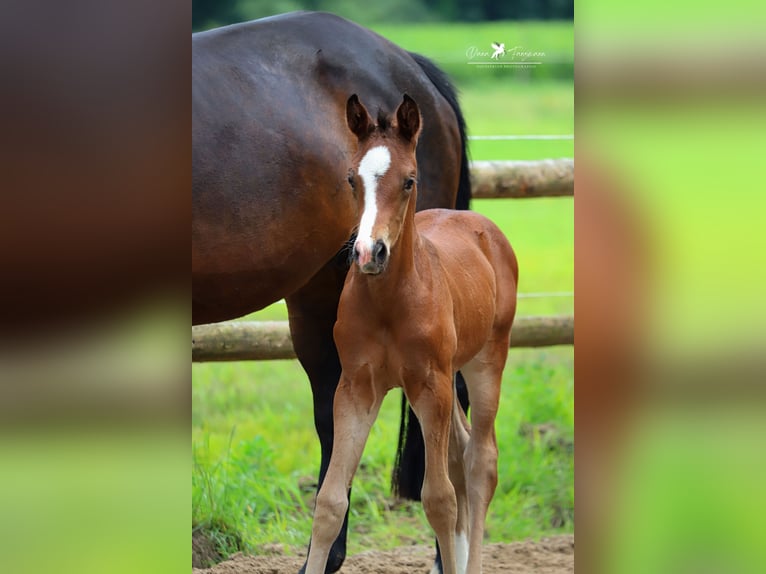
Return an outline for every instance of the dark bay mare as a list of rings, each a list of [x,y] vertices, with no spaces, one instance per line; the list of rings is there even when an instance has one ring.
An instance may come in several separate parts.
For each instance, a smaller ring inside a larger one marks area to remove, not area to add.
[[[295,351],[310,380],[313,395],[315,424],[321,446],[320,487],[327,470],[333,442],[333,397],[342,371],[332,335],[340,293],[349,267],[349,240],[358,219],[346,169],[356,148],[356,139],[346,126],[345,110],[348,97],[355,92],[379,119],[394,113],[405,91],[418,101],[424,126],[417,148],[418,184],[417,209],[444,207],[468,208],[470,188],[464,123],[453,88],[444,74],[427,59],[401,49],[365,28],[331,14],[300,12],[237,24],[192,35],[192,175],[192,321],[196,324],[234,319],[285,297]],[[410,410],[407,418],[403,415],[393,488],[402,496],[419,499],[423,477],[424,457],[420,427]],[[348,515],[330,553],[326,572],[337,572],[345,558]]]

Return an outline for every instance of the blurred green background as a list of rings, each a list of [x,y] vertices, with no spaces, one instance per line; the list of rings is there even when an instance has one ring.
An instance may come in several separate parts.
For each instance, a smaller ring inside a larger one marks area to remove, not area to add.
[[[599,315],[600,300],[594,296],[586,306],[578,284],[578,422],[606,421],[600,432],[614,442],[578,433],[578,513],[579,541],[578,571],[646,573],[715,572],[766,572],[763,517],[766,506],[766,404],[766,363],[763,352],[766,318],[764,300],[766,237],[764,232],[763,151],[766,147],[766,82],[762,62],[766,13],[763,3],[737,0],[724,4],[706,1],[622,3],[588,0],[577,4],[577,105],[578,169],[589,165],[591,183],[600,180],[603,189],[589,189],[578,182],[578,205],[587,205],[586,192],[593,198],[587,220],[611,218],[611,212],[598,204],[621,205],[638,249],[614,245],[636,288],[621,307],[639,309],[631,323],[619,326],[636,337],[621,359],[604,355],[604,343],[619,327],[588,318]],[[598,393],[584,393],[591,381],[582,372],[584,365],[615,360],[617,366],[606,375]],[[577,269],[599,265],[598,254],[578,248]],[[625,284],[620,276],[604,289]],[[578,243],[582,219],[578,210]],[[599,495],[588,495],[595,484]]]

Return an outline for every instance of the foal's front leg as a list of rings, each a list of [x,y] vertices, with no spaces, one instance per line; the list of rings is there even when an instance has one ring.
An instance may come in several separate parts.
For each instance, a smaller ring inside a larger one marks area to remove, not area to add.
[[[448,452],[450,440],[450,430],[453,402],[452,379],[451,373],[433,373],[431,381],[424,385],[422,381],[411,383],[405,382],[405,391],[421,424],[425,445],[426,456],[425,473],[421,497],[426,516],[436,535],[442,560],[443,574],[456,574],[455,532],[458,510],[455,490],[449,477],[448,462]]]
[[[334,442],[328,470],[316,500],[311,542],[306,567],[306,574],[324,574],[330,549],[340,530],[349,505],[348,492],[355,472],[359,464],[365,444],[380,407],[384,394],[375,391],[370,375],[366,374],[352,381],[342,375],[336,393],[334,403]]]
[[[333,400],[342,369],[333,337],[333,329],[337,316],[338,302],[348,268],[347,259],[337,257],[331,261],[303,288],[286,299],[289,313],[290,327],[295,352],[310,381],[313,399],[315,425],[321,448],[321,460],[318,478],[318,489],[323,483],[329,464],[333,443]],[[348,520],[346,515],[343,526],[331,549],[325,573],[330,574],[339,570],[345,558]],[[297,574],[305,574],[305,563]]]

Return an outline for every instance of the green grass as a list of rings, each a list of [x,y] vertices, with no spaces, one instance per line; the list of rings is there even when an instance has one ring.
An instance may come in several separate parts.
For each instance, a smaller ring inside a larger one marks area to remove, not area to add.
[[[460,91],[460,100],[470,136],[503,135],[573,135],[573,123],[574,105],[572,84],[562,82],[546,82],[535,84],[522,84],[498,82],[482,86],[469,85]],[[574,140],[516,140],[512,141],[496,140],[469,140],[469,157],[474,160],[531,160],[574,156]]]
[[[295,361],[193,366],[193,523],[215,533],[225,552],[243,548],[256,552],[267,544],[280,543],[293,550],[302,549],[310,537],[313,488],[320,456],[311,418],[311,397],[308,383]],[[500,410],[496,425],[499,448],[499,485],[487,521],[487,541],[504,541],[572,530],[573,494],[573,460],[569,449],[555,441],[571,442],[573,430],[572,395],[572,348],[512,350],[504,376]],[[398,505],[389,495],[389,481],[399,421],[399,391],[389,392],[368,441],[352,494],[350,552],[355,553],[371,548],[391,548],[405,544],[431,542],[431,532],[419,505]],[[555,438],[521,436],[520,431],[524,424],[555,424]]]
[[[193,444],[193,524],[211,534],[225,553],[238,549],[257,552],[266,544],[281,543],[289,550],[303,549],[310,536],[314,489],[319,463],[319,446],[314,429],[309,382],[297,361],[193,364],[192,440]],[[499,449],[499,483],[487,521],[487,541],[505,541],[573,530],[573,348],[559,347],[544,349],[513,349],[509,354],[496,426]],[[431,543],[432,534],[420,506],[395,502],[389,495],[389,481],[399,423],[399,390],[388,394],[370,436],[352,492],[349,553],[414,543]],[[470,78],[462,73],[456,78],[471,135],[551,133],[568,135],[573,129],[573,82],[493,74]],[[472,208],[496,221],[516,249],[520,267],[520,293],[573,290],[573,201],[570,197],[528,200],[476,200]],[[427,25],[414,30],[405,26],[377,27],[382,33],[406,47],[435,58],[442,66],[470,68],[461,61],[465,42],[503,41],[543,48],[553,54],[571,54],[571,24]],[[535,159],[573,156],[573,141],[470,142],[471,159]],[[519,299],[519,316],[573,313],[573,297]],[[286,320],[284,303],[276,303],[246,319]],[[553,432],[522,436],[521,429],[542,423]]]

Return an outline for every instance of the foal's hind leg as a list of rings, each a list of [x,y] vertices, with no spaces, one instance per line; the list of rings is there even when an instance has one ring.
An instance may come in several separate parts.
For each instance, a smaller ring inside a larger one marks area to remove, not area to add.
[[[465,574],[467,565],[468,554],[469,511],[464,457],[470,436],[469,429],[464,412],[455,394],[453,402],[452,416],[450,432],[449,457],[449,477],[455,489],[457,504],[457,518],[455,530],[455,541],[456,563],[458,574]]]
[[[369,373],[363,379],[352,381],[342,376],[336,392],[334,404],[334,430],[335,438],[328,470],[316,500],[312,535],[306,567],[306,574],[324,574],[330,549],[342,526],[349,507],[348,493],[352,479],[357,468],[371,427],[375,420],[384,396],[384,392],[379,392],[374,387]]]
[[[477,574],[481,572],[481,549],[487,511],[497,485],[497,459],[498,453],[494,425],[499,403],[502,373],[508,353],[508,337],[502,337],[500,341],[490,341],[473,360],[463,367],[471,400],[471,434],[465,454],[466,473],[470,520],[468,561],[466,573]]]
[[[465,416],[468,409],[469,401],[467,386],[461,372],[455,374],[455,385],[453,389],[455,394],[450,437],[449,458],[449,475],[456,492],[457,504],[458,511],[455,536],[456,560],[459,574],[465,572],[468,548],[467,536],[469,523],[467,494],[465,483],[464,453],[468,441],[470,429]],[[440,549],[437,541],[436,546],[436,558],[430,574],[442,574],[443,570]],[[425,463],[422,433],[417,418],[413,415],[411,420],[417,428],[417,439],[420,445],[420,459]],[[418,490],[418,501],[422,482],[423,471],[421,467],[420,474],[420,486]],[[408,427],[408,442],[415,442],[410,435]]]

